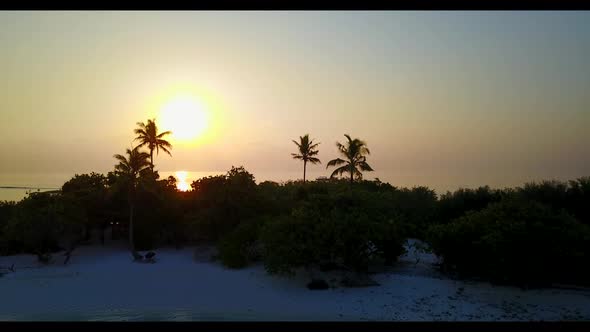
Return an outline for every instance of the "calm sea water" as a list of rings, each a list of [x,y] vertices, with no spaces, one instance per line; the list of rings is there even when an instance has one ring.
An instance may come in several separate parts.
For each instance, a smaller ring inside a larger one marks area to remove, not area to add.
[[[560,177],[537,176],[518,174],[504,175],[499,179],[495,177],[486,177],[481,175],[471,174],[447,175],[442,179],[440,175],[418,174],[402,174],[391,172],[383,172],[378,171],[366,174],[366,179],[371,180],[378,178],[395,186],[402,187],[427,186],[440,194],[450,190],[455,190],[461,187],[472,188],[487,184],[498,188],[519,186],[529,181],[536,181],[546,179],[569,180],[580,176]],[[38,188],[52,188],[59,189],[65,182],[73,177],[75,173],[0,173],[0,186],[28,186]],[[255,176],[255,180],[259,183],[266,180],[280,182],[290,180],[302,179],[302,171],[263,171],[251,170]],[[20,200],[26,196],[30,189],[8,189],[0,188],[0,200]],[[187,171],[185,181],[190,184],[194,180],[204,177],[225,174],[227,171]],[[315,167],[308,170],[307,178],[311,180],[323,176],[329,176],[330,172],[321,167]],[[160,171],[161,178],[165,178],[171,175],[177,177],[176,171]]]
[[[67,181],[73,177],[76,173],[0,173],[0,186],[14,186],[21,187],[25,186],[39,188],[44,188],[59,189]],[[17,201],[27,196],[27,193],[32,191],[35,192],[39,190],[35,189],[12,189],[0,188],[0,201],[5,200],[12,200]],[[213,171],[211,172],[187,172],[187,177],[186,181],[189,183],[199,178],[213,175],[224,174],[224,171]],[[166,178],[171,175],[176,177],[176,172],[160,172],[161,178]],[[38,191],[51,190],[49,189],[42,189]]]
[[[46,188],[59,189],[63,184],[75,175],[71,173],[0,173],[0,186],[28,186],[38,188]],[[296,171],[294,172],[268,172],[254,173],[256,181],[259,183],[263,181],[273,181],[280,182],[290,180],[302,179],[302,172]],[[38,191],[37,189],[10,189],[0,188],[0,201],[5,200],[12,200],[17,201],[22,199],[31,191]],[[193,181],[203,177],[225,174],[227,171],[212,171],[204,172],[187,171],[185,182],[189,184]],[[321,176],[328,176],[329,172],[316,170],[316,171],[308,171],[307,175],[307,179],[315,179]],[[174,175],[177,179],[184,178],[184,174],[179,177],[176,171],[168,171],[166,172],[160,172],[160,178],[166,178]],[[376,176],[372,176],[367,178],[373,180]]]
[[[63,184],[74,176],[74,173],[0,173],[0,186],[28,186],[38,188],[48,188],[59,189]],[[266,180],[279,182],[283,181],[301,179],[302,175],[302,171],[296,171],[292,172],[254,172],[255,178],[258,183]],[[25,197],[29,191],[37,191],[37,189],[10,189],[0,188],[0,200],[13,200],[17,201]],[[186,171],[186,177],[185,181],[190,184],[193,181],[203,177],[225,174],[228,171]],[[312,171],[308,170],[307,179],[316,179],[317,177],[330,175],[328,171]],[[161,171],[159,176],[163,179],[169,176],[174,176],[179,179],[177,171]],[[373,180],[374,176],[368,178]]]

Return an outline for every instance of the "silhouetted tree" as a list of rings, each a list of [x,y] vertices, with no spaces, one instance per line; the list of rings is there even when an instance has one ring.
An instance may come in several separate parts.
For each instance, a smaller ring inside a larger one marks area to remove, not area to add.
[[[12,243],[11,251],[32,253],[38,256],[39,261],[46,262],[50,257],[50,253],[59,250],[60,239],[77,238],[82,235],[82,226],[86,223],[84,210],[73,200],[68,197],[57,194],[45,193],[36,193],[25,198],[17,204],[8,223],[5,228],[8,240]]]
[[[142,173],[149,168],[150,164],[148,160],[149,154],[139,151],[137,146],[136,148],[126,150],[127,157],[117,154],[113,157],[120,162],[115,166],[115,170],[128,187],[129,219],[129,241],[131,250],[135,258],[135,250],[133,234],[133,212],[139,178]]]
[[[306,179],[306,166],[307,162],[314,164],[321,163],[319,159],[313,156],[318,154],[319,150],[315,150],[320,143],[315,143],[309,139],[309,133],[304,136],[300,137],[300,141],[298,142],[294,140],[293,141],[298,147],[299,153],[292,153],[293,158],[296,159],[303,160],[304,166],[303,182],[305,183]]]
[[[93,172],[89,174],[76,175],[62,185],[62,195],[67,196],[81,206],[85,212],[87,222],[84,226],[84,240],[88,240],[90,236],[90,230],[96,227],[100,226],[104,227],[107,190],[107,179],[104,175]]]
[[[347,159],[345,160],[338,158],[329,161],[326,168],[333,166],[344,165],[335,169],[329,178],[332,178],[337,175],[341,175],[348,172],[350,173],[350,182],[352,186],[355,174],[358,179],[362,179],[362,175],[361,171],[374,171],[366,161],[365,155],[371,154],[365,142],[357,138],[353,139],[347,134],[344,134],[348,141],[345,145],[337,142],[336,145],[341,155]]]
[[[140,127],[134,130],[134,133],[138,135],[135,139],[140,141],[138,147],[147,146],[150,151],[149,158],[150,156],[150,166],[153,172],[154,165],[153,162],[153,150],[155,149],[158,155],[159,153],[159,149],[161,149],[168,154],[171,155],[170,151],[168,150],[172,148],[172,144],[162,138],[166,135],[171,134],[171,131],[166,131],[158,134],[157,126],[154,119],[150,120],[148,118],[147,124],[140,122],[136,124]]]

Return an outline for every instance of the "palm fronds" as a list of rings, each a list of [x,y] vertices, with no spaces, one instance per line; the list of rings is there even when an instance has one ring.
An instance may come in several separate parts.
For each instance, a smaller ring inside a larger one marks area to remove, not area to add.
[[[366,161],[366,155],[370,155],[370,151],[366,145],[366,142],[356,138],[352,139],[350,135],[345,134],[347,141],[345,144],[338,142],[336,144],[338,151],[345,159],[336,158],[328,162],[326,168],[333,166],[345,165],[338,168],[333,171],[330,177],[341,176],[345,173],[350,173],[351,184],[355,176],[358,179],[362,179],[362,171],[373,171],[373,169]]]

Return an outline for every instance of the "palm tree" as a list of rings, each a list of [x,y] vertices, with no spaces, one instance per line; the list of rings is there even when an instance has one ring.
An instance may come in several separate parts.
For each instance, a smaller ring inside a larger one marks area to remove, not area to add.
[[[127,157],[117,154],[113,157],[120,162],[115,167],[115,171],[118,173],[128,186],[129,218],[129,236],[130,248],[135,259],[137,254],[135,250],[133,232],[133,216],[136,192],[139,182],[140,175],[150,168],[150,163],[147,159],[151,156],[145,152],[139,151],[138,147],[126,150]]]
[[[366,161],[365,155],[371,154],[365,142],[357,138],[353,139],[347,134],[343,135],[349,140],[345,146],[337,141],[336,145],[341,155],[347,159],[345,160],[339,158],[329,161],[326,168],[333,166],[344,165],[335,169],[329,178],[332,178],[337,175],[341,175],[344,173],[350,172],[350,182],[352,186],[355,174],[358,179],[362,178],[362,174],[361,171],[374,171]]]
[[[303,160],[304,165],[304,169],[303,180],[305,184],[306,178],[306,166],[307,162],[314,164],[321,163],[319,159],[313,156],[318,155],[318,150],[316,150],[317,146],[321,143],[316,143],[314,144],[313,140],[309,140],[309,133],[304,136],[300,137],[300,142],[293,140],[294,143],[298,146],[299,154],[292,153],[293,158],[296,159]]]
[[[150,158],[150,165],[152,172],[154,167],[153,160],[153,154],[154,148],[156,151],[158,155],[160,149],[167,153],[171,156],[170,150],[173,146],[166,140],[162,138],[166,135],[171,134],[171,131],[166,131],[158,134],[157,127],[155,119],[148,119],[146,124],[142,122],[137,122],[138,128],[134,129],[134,133],[138,135],[134,140],[140,140],[140,144],[136,147],[141,147],[147,145],[150,152],[149,156]]]

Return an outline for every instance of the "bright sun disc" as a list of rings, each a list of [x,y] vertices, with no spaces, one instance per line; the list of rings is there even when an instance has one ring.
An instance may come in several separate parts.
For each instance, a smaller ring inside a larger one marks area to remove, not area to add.
[[[188,172],[184,171],[178,171],[175,173],[177,180],[177,181],[176,185],[178,190],[183,191],[187,191],[191,189],[191,185],[187,182]]]
[[[182,141],[192,141],[202,135],[207,128],[208,124],[208,118],[206,110],[203,104],[195,98],[184,96],[174,98],[162,107],[159,118],[159,127],[163,130],[168,130],[172,131],[172,137],[177,140]]]

